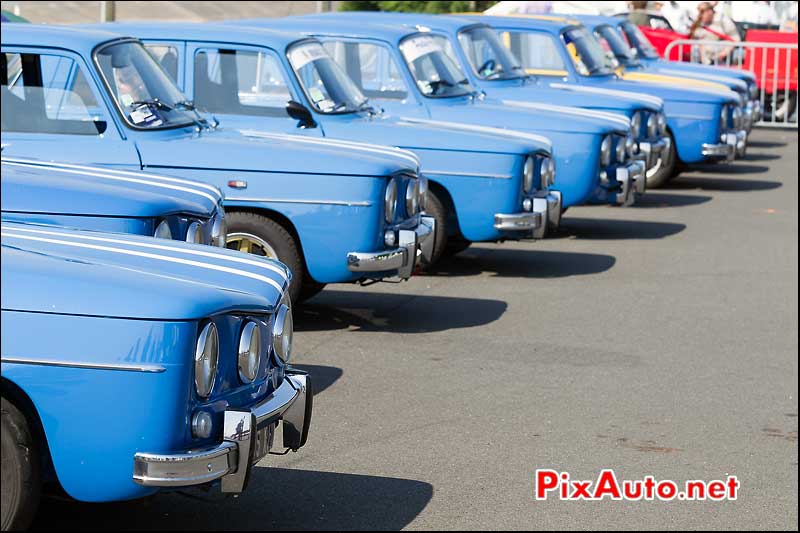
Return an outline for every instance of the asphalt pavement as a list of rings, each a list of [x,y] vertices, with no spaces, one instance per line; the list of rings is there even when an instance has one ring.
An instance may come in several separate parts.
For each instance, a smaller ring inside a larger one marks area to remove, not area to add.
[[[444,262],[435,272],[404,283],[329,287],[296,314],[295,363],[312,372],[318,389],[309,444],[297,454],[267,457],[255,470],[247,492],[236,498],[199,490],[161,495],[142,501],[99,505],[47,499],[39,511],[36,528],[122,529],[796,529],[798,521],[798,189],[797,130],[755,130],[746,160],[690,170],[661,190],[651,191],[633,208],[587,207],[570,209],[558,234],[538,243],[479,244]],[[540,467],[570,472],[573,479],[595,479],[602,468],[613,468],[620,479],[713,480],[736,474],[741,486],[737,501],[714,502],[610,501],[594,502],[534,501],[534,471]]]

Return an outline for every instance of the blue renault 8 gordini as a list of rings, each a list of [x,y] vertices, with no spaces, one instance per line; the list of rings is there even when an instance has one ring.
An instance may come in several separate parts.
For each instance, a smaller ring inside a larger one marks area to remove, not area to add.
[[[422,172],[431,182],[425,210],[444,231],[437,231],[433,254],[435,261],[444,251],[448,242],[491,241],[543,236],[549,223],[556,225],[560,217],[559,198],[551,192],[555,171],[551,164],[549,140],[535,135],[450,122],[385,116],[368,104],[365,97],[316,41],[292,35],[224,25],[174,24],[114,24],[114,31],[138,36],[191,97],[197,107],[212,112],[226,125],[254,138],[273,135],[260,131],[299,132],[307,136],[309,143],[322,142],[320,137],[345,140],[336,142],[371,141],[412,150],[422,161]]]
[[[466,80],[486,97],[485,101],[537,110],[551,110],[553,105],[573,107],[624,115],[630,119],[637,150],[635,157],[645,162],[648,181],[659,181],[659,173],[667,172],[670,166],[669,158],[674,156],[671,139],[667,133],[662,100],[657,97],[633,92],[586,88],[578,86],[546,85],[537,82],[536,78],[517,66],[517,61],[491,28],[484,24],[456,17],[401,13],[340,12],[322,15],[297,18],[310,25],[309,20],[352,27],[367,23],[401,24],[413,29],[409,33],[425,32],[437,41],[454,62],[460,64]],[[549,133],[558,153],[561,143]],[[386,61],[378,61],[379,68],[386,69]],[[391,80],[391,71],[383,75]],[[344,65],[352,65],[353,60],[349,59]]]
[[[274,447],[296,451],[306,443],[310,425],[313,395],[310,377],[289,366],[292,349],[292,316],[287,295],[290,273],[282,263],[229,250],[149,237],[61,228],[2,221],[2,334],[0,391],[2,395],[2,530],[23,529],[32,521],[42,491],[52,488],[80,501],[104,502],[144,497],[162,490],[215,483],[225,492],[239,493],[247,486],[254,465]],[[279,427],[283,442],[273,443]]]
[[[758,90],[753,77],[753,85],[735,74],[734,69],[701,65],[702,69],[681,70],[681,63],[641,60],[635,48],[631,47],[627,35],[622,28],[627,21],[614,17],[581,15],[574,17],[591,31],[602,46],[619,76],[626,80],[637,80],[682,85],[689,79],[701,84],[707,82],[725,86],[736,92],[742,105],[742,126],[749,134],[760,108],[758,98]],[[742,156],[743,152],[736,155]],[[726,71],[731,73],[726,75]]]
[[[713,87],[697,85],[696,80],[684,80],[684,86],[678,86],[634,80],[623,80],[616,73],[601,45],[587,28],[572,18],[523,16],[515,17],[468,17],[490,24],[506,42],[523,68],[545,80],[559,84],[632,91],[658,96],[663,99],[668,131],[673,139],[677,157],[673,159],[677,170],[681,167],[677,163],[689,164],[707,161],[733,160],[737,152],[744,153],[747,137],[742,121],[742,109],[740,97],[725,86]],[[661,182],[652,182],[653,187],[660,185],[676,172],[660,174]]]
[[[225,191],[227,246],[283,261],[294,273],[290,294],[294,301],[313,295],[327,283],[362,281],[397,276],[407,279],[430,250],[433,221],[419,214],[424,182],[418,175],[419,160],[411,153],[386,147],[275,134],[246,135],[200,116],[139,41],[104,32],[65,27],[25,24],[4,24],[0,66],[3,156],[46,158],[74,163],[103,165],[115,169],[157,172],[212,183]]]
[[[2,219],[6,220],[111,232],[138,234],[208,245],[225,246],[226,230],[222,196],[218,188],[206,183],[134,171],[109,170],[105,168],[20,158],[2,157],[1,185]]]

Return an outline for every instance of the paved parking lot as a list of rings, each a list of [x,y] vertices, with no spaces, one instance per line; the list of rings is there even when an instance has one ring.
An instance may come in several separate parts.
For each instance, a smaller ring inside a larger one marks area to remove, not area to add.
[[[296,362],[313,373],[319,388],[309,444],[299,454],[267,458],[255,472],[248,492],[237,498],[196,491],[123,504],[89,505],[49,500],[41,508],[35,527],[75,529],[414,529],[797,528],[798,244],[797,131],[758,130],[746,161],[693,170],[628,210],[605,207],[572,209],[565,217],[561,233],[543,242],[475,246],[446,262],[434,273],[399,285],[381,284],[365,288],[341,286],[324,291],[296,316]],[[535,502],[532,495],[535,468],[566,470],[575,478],[594,479],[601,468],[615,468],[619,478],[716,479],[737,474],[742,490],[736,502]]]

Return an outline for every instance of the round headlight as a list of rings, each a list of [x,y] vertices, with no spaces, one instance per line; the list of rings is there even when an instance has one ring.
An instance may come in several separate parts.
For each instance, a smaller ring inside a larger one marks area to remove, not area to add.
[[[212,245],[220,247],[226,247],[227,231],[227,225],[225,219],[224,211],[220,207],[211,224],[211,233]]]
[[[626,144],[626,138],[621,136],[617,138],[615,153],[616,163],[623,163],[627,157]]]
[[[203,244],[202,228],[199,222],[194,221],[189,224],[186,235],[186,242],[198,244]]]
[[[733,124],[735,129],[741,129],[742,113],[741,108],[737,106],[733,110]]]
[[[384,206],[385,212],[385,218],[386,222],[391,223],[394,221],[396,211],[397,195],[397,182],[395,178],[392,178],[387,185],[385,193],[385,202]]]
[[[195,385],[198,396],[205,398],[209,396],[213,388],[217,367],[219,352],[219,341],[217,328],[213,322],[209,322],[202,330],[197,340],[194,363]]]
[[[658,121],[656,114],[650,114],[647,121],[647,134],[648,138],[652,138],[657,135]]]
[[[406,213],[409,217],[417,214],[419,207],[419,181],[415,179],[408,183],[406,190],[405,200],[406,204]]]
[[[554,185],[556,180],[556,164],[554,159],[550,158],[548,160],[548,172],[547,181],[548,187]]]
[[[759,98],[759,89],[756,83],[751,83],[749,86],[749,95],[751,100],[754,100]]]
[[[658,128],[659,134],[663,136],[667,134],[667,121],[666,117],[664,113],[659,113],[657,121],[658,123]]]
[[[728,128],[728,110],[727,106],[722,106],[720,118],[721,129],[724,133]]]
[[[611,162],[611,146],[612,140],[610,135],[607,135],[603,140],[601,144],[601,157],[600,155],[601,166],[608,166]]]
[[[526,194],[530,193],[533,188],[534,184],[535,170],[535,163],[533,157],[527,156],[524,162],[523,171],[523,192]]]
[[[631,130],[634,136],[638,138],[641,132],[641,127],[642,113],[638,111],[633,114],[631,121]]]
[[[272,339],[273,349],[277,357],[284,363],[288,362],[291,356],[293,329],[293,323],[292,314],[290,308],[285,304],[281,304],[275,316],[272,331]]]
[[[238,353],[238,368],[239,376],[243,383],[251,383],[256,377],[259,369],[261,348],[261,334],[260,329],[257,323],[253,321],[248,321],[243,327],[239,342]]]
[[[419,176],[418,180],[419,184],[419,208],[422,212],[426,209],[427,203],[427,198],[429,187],[428,179],[423,176]]]
[[[628,157],[632,157],[635,155],[637,147],[636,143],[635,143],[633,135],[628,135],[625,141],[625,146]]]
[[[171,240],[173,237],[170,229],[168,224],[166,220],[163,220],[156,228],[154,233],[154,237],[166,239]]]

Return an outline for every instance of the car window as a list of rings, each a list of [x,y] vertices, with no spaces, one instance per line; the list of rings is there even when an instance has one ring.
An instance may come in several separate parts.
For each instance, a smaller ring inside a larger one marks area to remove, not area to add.
[[[178,52],[176,47],[174,46],[158,44],[145,44],[145,47],[171,78],[173,82],[177,82],[178,76]]]
[[[323,44],[328,52],[358,86],[363,94],[371,99],[386,99],[403,100],[408,97],[408,87],[403,79],[397,63],[387,47],[380,45],[368,43],[357,43],[338,41],[328,41]]]
[[[52,54],[2,53],[0,57],[0,89],[2,101],[1,119],[2,131],[86,135],[100,135],[107,127],[103,112],[93,92],[89,81],[79,63],[70,57]]]
[[[286,116],[286,104],[292,97],[281,65],[277,57],[272,53],[230,49],[201,49],[195,54],[194,69],[194,101],[197,106],[210,112],[245,115]]]
[[[524,69],[529,70],[565,70],[565,66],[552,36],[545,34],[526,32],[506,32],[501,32],[501,37],[504,42],[521,62]]]

